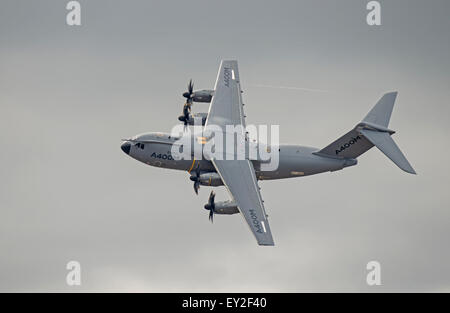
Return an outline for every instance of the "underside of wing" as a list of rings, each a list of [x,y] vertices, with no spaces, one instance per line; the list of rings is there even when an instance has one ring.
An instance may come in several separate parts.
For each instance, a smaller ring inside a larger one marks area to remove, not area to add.
[[[227,125],[241,125],[245,127],[241,91],[237,61],[233,60],[223,60],[220,65],[215,85],[214,95],[211,102],[206,123],[206,125],[216,125],[220,126]]]
[[[274,244],[271,232],[257,183],[253,164],[248,160],[212,160],[214,165],[230,194],[235,201],[240,211],[255,237],[259,245],[273,246]]]
[[[211,102],[205,127],[205,132],[217,127],[223,131],[227,132],[226,126],[241,126],[237,134],[237,140],[233,143],[234,151],[220,151],[220,146],[216,148],[216,156],[221,152],[222,158],[212,157],[211,160],[234,201],[256,239],[259,245],[264,245],[273,246],[274,244],[270,228],[264,208],[256,178],[255,171],[251,162],[247,159],[240,159],[236,158],[237,152],[242,150],[245,145],[246,137],[244,133],[245,124],[238,67],[236,61],[223,60],[221,63],[215,85],[214,95]]]

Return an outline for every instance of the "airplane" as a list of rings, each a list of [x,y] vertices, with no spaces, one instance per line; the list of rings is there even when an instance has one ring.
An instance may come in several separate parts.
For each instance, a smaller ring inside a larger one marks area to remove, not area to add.
[[[279,144],[278,149],[278,165],[276,169],[264,170],[264,161],[256,157],[251,158],[246,154],[244,158],[221,158],[210,155],[199,159],[178,159],[172,155],[173,147],[183,138],[189,140],[199,140],[204,145],[209,139],[202,136],[203,131],[214,125],[225,130],[226,125],[241,126],[234,148],[240,145],[248,146],[250,140],[245,132],[245,117],[243,109],[242,93],[237,60],[221,60],[214,89],[194,91],[192,80],[188,83],[188,91],[183,94],[186,100],[180,120],[185,126],[194,125],[196,120],[201,125],[202,133],[186,131],[178,137],[167,133],[144,133],[122,141],[121,150],[136,160],[155,167],[187,171],[194,184],[194,189],[197,194],[199,186],[225,186],[232,199],[225,201],[215,202],[215,194],[213,190],[204,208],[209,211],[209,218],[212,222],[215,214],[241,214],[255,237],[258,244],[262,246],[273,246],[274,242],[257,180],[272,180],[307,176],[325,172],[340,170],[357,164],[357,158],[375,146],[402,170],[408,173],[417,174],[391,137],[395,132],[388,127],[397,92],[391,92],[384,94],[367,115],[348,132],[323,148],[315,148],[290,144]],[[208,113],[193,114],[191,110],[193,101],[210,103]],[[237,149],[231,152],[235,157]]]

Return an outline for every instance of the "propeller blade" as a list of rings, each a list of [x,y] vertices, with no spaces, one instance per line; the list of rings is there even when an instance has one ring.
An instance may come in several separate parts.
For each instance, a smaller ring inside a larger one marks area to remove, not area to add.
[[[215,195],[214,191],[211,191],[208,201],[209,202],[205,205],[205,209],[209,210],[209,219],[213,224],[213,219],[215,207],[214,198],[215,200]]]
[[[196,194],[198,195],[199,183],[199,181],[195,181],[193,187]]]
[[[189,117],[189,115],[191,111],[191,105],[187,103],[183,106],[183,114],[185,117],[185,119],[188,119]]]
[[[211,209],[209,215],[209,219],[211,222],[212,223],[213,223],[214,211],[215,210]]]
[[[190,79],[188,86],[188,90],[189,94],[192,94],[193,93],[193,89],[194,85],[192,79]]]
[[[193,182],[194,180],[194,190],[197,195],[198,195],[198,190],[200,187],[200,183],[199,179],[200,173],[199,169],[200,165],[199,162],[195,171],[195,176],[191,176],[190,178]]]
[[[214,204],[214,201],[215,195],[214,191],[211,191],[208,201],[208,202],[213,208]]]

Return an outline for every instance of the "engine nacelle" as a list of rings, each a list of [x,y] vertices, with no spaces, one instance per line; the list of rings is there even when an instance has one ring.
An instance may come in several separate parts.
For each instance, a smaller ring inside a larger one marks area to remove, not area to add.
[[[199,181],[201,185],[210,186],[219,186],[223,185],[222,179],[218,173],[210,172],[212,173],[204,173],[199,175]]]
[[[214,93],[214,90],[196,90],[198,91],[194,91],[191,97],[194,102],[205,102],[207,103],[211,102],[212,97]]]
[[[236,203],[233,201],[227,200],[229,201],[225,201],[215,202],[214,205],[214,212],[215,214],[219,214],[228,215],[235,214],[239,213],[239,209],[237,207]]]

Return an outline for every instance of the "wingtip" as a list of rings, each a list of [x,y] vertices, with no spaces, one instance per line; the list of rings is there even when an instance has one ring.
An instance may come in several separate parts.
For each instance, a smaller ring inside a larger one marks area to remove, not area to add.
[[[388,92],[384,95],[393,95],[397,96],[398,92],[399,91],[391,91],[389,92]]]
[[[417,175],[417,172],[408,164],[409,166],[406,167],[404,166],[401,167],[399,166],[401,169],[407,173],[415,175]]]

